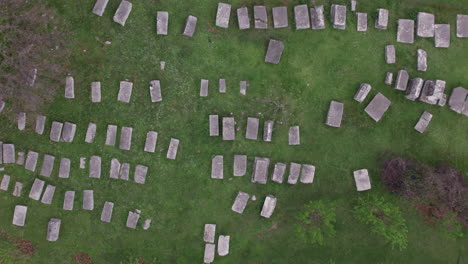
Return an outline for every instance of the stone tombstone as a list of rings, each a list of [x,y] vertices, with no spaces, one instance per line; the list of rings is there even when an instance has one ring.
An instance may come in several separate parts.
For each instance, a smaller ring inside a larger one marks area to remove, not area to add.
[[[279,64],[284,49],[284,45],[282,41],[274,40],[270,40],[265,58],[265,62],[273,64]]]
[[[215,245],[213,244],[209,244],[209,243],[205,245],[204,256],[204,262],[205,264],[209,264],[213,263],[215,255]]]
[[[20,205],[16,205],[14,211],[12,224],[21,227],[25,225],[25,223],[27,212],[27,206]]]
[[[25,112],[21,112],[17,114],[17,124],[18,130],[23,131],[25,129],[26,125],[26,114]]]
[[[10,176],[8,175],[4,175],[0,184],[0,190],[7,191],[9,187],[10,180]]]
[[[216,224],[205,224],[204,229],[204,234],[203,238],[204,242],[210,243],[214,243],[215,241]]]
[[[130,164],[128,163],[122,163],[120,170],[119,177],[122,180],[129,180],[130,168]]]
[[[245,7],[238,8],[237,11],[238,22],[239,28],[240,30],[249,29],[250,27],[250,18],[248,12],[248,8],[244,6]]]
[[[282,163],[276,163],[274,167],[274,168],[272,176],[272,181],[278,183],[283,183],[284,179],[284,175],[286,171],[286,164]]]
[[[424,83],[421,93],[420,98],[419,96],[420,101],[430,104],[436,104],[437,102],[433,96],[435,93],[435,81],[431,80],[426,80]]]
[[[16,162],[16,158],[15,145],[13,144],[3,144],[2,148],[3,162],[3,163],[8,164],[12,164]]]
[[[399,19],[398,22],[397,38],[397,42],[404,43],[410,43],[408,44],[414,43],[414,29],[415,25],[414,24],[414,20],[406,19]]]
[[[150,86],[149,86],[151,102],[161,102],[162,100],[162,96],[161,92],[160,81],[158,80],[153,80],[151,81],[150,82]]]
[[[410,85],[406,92],[405,98],[410,99],[408,100],[414,101],[419,98],[419,97],[421,93],[424,81],[422,78],[416,78],[411,80]]]
[[[289,128],[289,145],[300,145],[300,127],[298,126],[293,126]]]
[[[435,81],[434,94],[431,96],[430,96],[429,100],[433,100],[437,102],[443,97],[446,86],[446,81],[441,80],[437,80]]]
[[[266,142],[271,142],[272,140],[272,135],[274,127],[274,121],[270,120],[268,120],[264,122],[263,139]]]
[[[154,131],[150,131],[148,132],[147,132],[144,149],[145,153],[146,152],[154,153],[156,148],[158,133]]]
[[[449,48],[450,46],[450,24],[436,24],[435,27],[434,31],[435,39],[435,47],[440,48]]]
[[[253,140],[257,140],[258,136],[259,124],[259,119],[257,118],[248,117],[247,122],[246,135],[246,139]]]
[[[45,183],[45,182],[41,180],[36,178],[34,181],[32,186],[30,190],[29,197],[30,198],[34,200],[39,200],[43,190]]]
[[[4,111],[2,110],[4,110],[6,105],[5,101],[1,100],[0,101],[0,113]]]
[[[102,16],[105,10],[109,0],[96,0],[96,2],[92,11],[92,13],[93,13],[99,16]]]
[[[229,250],[230,236],[228,236],[220,235],[218,239],[218,255],[221,256],[226,256],[229,254]]]
[[[216,18],[216,26],[223,28],[228,28],[229,26],[230,14],[231,10],[231,6],[230,4],[222,3],[218,3],[218,6]]]
[[[56,187],[51,185],[47,185],[45,189],[44,193],[42,197],[41,202],[44,204],[50,205],[52,202],[54,195]]]
[[[144,230],[148,230],[150,227],[152,220],[153,219],[146,219],[143,224],[143,228]]]
[[[85,138],[85,142],[88,143],[93,143],[96,135],[96,131],[97,127],[96,124],[92,123],[89,123],[88,126]]]
[[[93,210],[94,208],[94,195],[93,190],[84,190],[83,193],[83,209],[86,210]]]
[[[245,96],[248,88],[248,84],[247,81],[240,81],[240,94]]]
[[[417,36],[422,37],[434,37],[435,20],[435,16],[432,14],[423,12],[419,12],[417,18]]]
[[[121,168],[121,164],[118,159],[114,158],[112,158],[109,172],[110,178],[115,179],[119,179],[120,170]]]
[[[71,161],[70,159],[66,158],[61,158],[60,162],[59,171],[59,178],[69,178],[70,173]]]
[[[309,184],[313,183],[316,168],[312,165],[304,164],[302,166],[300,178],[300,182],[305,184]]]
[[[441,98],[439,100],[438,105],[442,107],[446,105],[447,101],[447,95],[445,94],[443,94]]]
[[[106,138],[105,145],[114,146],[116,142],[117,132],[117,126],[115,125],[108,125],[106,134]]]
[[[126,227],[133,229],[135,229],[137,225],[139,218],[140,218],[140,214],[136,212],[132,212],[130,210],[127,218]]]
[[[372,88],[370,84],[365,83],[361,83],[360,87],[354,97],[354,100],[360,103],[361,103],[364,101],[371,90]]]
[[[395,64],[396,62],[396,53],[395,46],[393,45],[387,45],[385,49],[385,53],[386,63],[389,64]]]
[[[427,71],[427,52],[422,49],[418,49],[417,52],[417,70],[420,71]]]
[[[457,17],[457,37],[461,38],[465,38],[468,37],[468,15],[460,14],[458,14]]]
[[[207,97],[208,95],[208,89],[209,81],[205,79],[202,79],[200,85],[200,96],[203,97]]]
[[[448,103],[449,108],[453,111],[460,114],[464,113],[468,107],[467,103],[468,101],[468,89],[466,89],[462,87],[457,87],[453,89],[450,97]]]
[[[217,155],[212,158],[211,171],[211,178],[214,179],[223,179],[223,156],[221,155]]]
[[[356,11],[357,1],[358,0],[351,0],[351,11],[355,12]]]
[[[148,166],[138,165],[135,167],[135,171],[134,178],[135,183],[140,184],[145,184],[146,180],[147,173],[148,171]]]
[[[253,7],[254,17],[254,27],[257,29],[264,29],[268,28],[268,20],[267,11],[265,6],[255,6]]]
[[[219,79],[219,92],[222,93],[226,93],[226,80],[224,79]]]
[[[66,191],[64,197],[63,210],[65,210],[69,211],[73,210],[74,205],[75,191]]]
[[[16,182],[14,188],[12,195],[16,197],[20,197],[22,194],[23,184],[20,182]]]
[[[166,158],[174,160],[176,159],[180,140],[173,138],[171,138],[170,143],[167,154]]]
[[[157,35],[167,35],[168,33],[168,27],[169,17],[169,13],[165,11],[159,11],[157,12],[156,31]]]
[[[33,68],[35,69],[32,69],[29,73],[27,77],[27,84],[31,87],[33,87],[35,83],[37,76],[37,72],[38,72],[37,68]]]
[[[287,7],[285,6],[282,6],[278,7],[273,7],[272,10],[273,20],[274,28],[284,28],[288,27],[289,23],[288,22],[288,18]]]
[[[244,192],[239,191],[236,197],[231,209],[235,212],[239,214],[242,214],[245,209],[250,198],[250,195]]]
[[[227,117],[223,118],[223,140],[225,140],[230,141],[235,140],[235,122],[234,117]]]
[[[383,116],[386,111],[387,111],[391,104],[390,100],[386,98],[383,94],[379,93],[378,93],[367,106],[365,109],[365,111],[374,121],[379,122]]]
[[[101,82],[92,82],[91,85],[91,100],[93,103],[97,103],[101,102]]]
[[[393,73],[391,72],[387,72],[386,75],[385,80],[385,84],[391,86],[393,83]]]
[[[37,164],[37,162],[39,154],[36,152],[32,151],[28,151],[25,163],[25,169],[31,171],[35,171]]]
[[[48,223],[47,233],[46,240],[52,242],[57,241],[59,237],[61,223],[61,219],[53,218],[52,217]]]
[[[103,222],[109,223],[111,222],[113,210],[114,204],[115,203],[111,202],[106,201],[104,204],[101,214],[100,220]]]
[[[356,12],[357,20],[357,31],[362,32],[363,32],[367,31],[368,27],[368,18],[367,13]]]
[[[398,73],[397,78],[395,84],[395,88],[396,90],[405,91],[407,88],[408,83],[409,79],[409,75],[407,71],[405,70],[400,70]]]
[[[35,132],[40,135],[43,135],[45,128],[46,116],[41,115],[37,115],[36,118],[35,128]]]
[[[333,127],[337,127],[337,128],[341,127],[341,125],[343,114],[344,108],[344,104],[339,102],[333,101],[331,101],[329,108],[329,110],[327,116],[326,125]]]
[[[121,102],[128,103],[130,102],[131,96],[132,95],[133,83],[131,82],[125,81],[121,81],[117,100]]]
[[[261,216],[265,218],[270,218],[272,215],[275,209],[277,201],[277,198],[271,195],[268,195],[265,199],[265,201],[264,201],[261,213]]]
[[[123,150],[130,150],[131,146],[132,138],[133,128],[129,127],[123,127],[121,128],[121,132],[119,148]]]
[[[296,27],[296,30],[306,29],[310,28],[310,24],[309,9],[306,3],[302,5],[298,5],[294,7],[294,15]]]
[[[101,176],[101,157],[97,156],[93,156],[90,158],[89,167],[89,177],[92,178],[100,178]]]
[[[76,131],[76,124],[75,124],[68,122],[64,122],[62,134],[62,141],[65,142],[69,142],[67,143],[73,142]]]
[[[324,11],[324,7],[323,5],[319,5],[312,8],[310,8],[311,24],[311,28],[314,30],[318,30],[325,29],[325,22]]]
[[[25,153],[23,152],[18,152],[17,157],[16,164],[19,165],[24,165],[25,161]]]
[[[432,119],[433,115],[430,113],[426,111],[421,115],[421,116],[418,121],[414,128],[414,129],[420,133],[424,133],[429,124]]]
[[[246,174],[247,168],[247,155],[235,155],[234,158],[233,175],[236,176],[243,176]]]
[[[60,122],[54,121],[53,120],[51,127],[50,136],[50,140],[55,142],[59,142],[61,138],[62,133],[62,129],[64,124]]]
[[[55,157],[47,154],[45,154],[40,172],[40,176],[49,177],[51,176],[53,169],[55,161]]]
[[[86,168],[86,158],[84,157],[80,157],[80,169],[82,169]]]
[[[331,7],[331,21],[333,25],[333,28],[343,30],[346,28],[346,13],[347,9],[346,6],[342,5],[333,4]]]
[[[74,78],[72,76],[68,76],[66,77],[65,94],[65,98],[69,99],[73,99],[75,98],[74,89]]]
[[[381,8],[379,9],[378,10],[378,14],[377,18],[375,22],[375,28],[382,30],[386,30],[388,26],[389,15],[389,11],[387,9],[383,9]]]
[[[369,176],[368,171],[367,169],[363,169],[355,171],[354,172],[354,177],[356,185],[357,191],[364,191],[369,190],[371,189],[371,185]]]
[[[291,162],[290,165],[289,175],[288,178],[287,183],[290,184],[296,184],[299,179],[302,165],[297,163]]]
[[[219,116],[217,115],[209,115],[209,136],[219,136]]]
[[[125,0],[122,0],[117,9],[113,17],[114,22],[115,22],[121,25],[121,26],[125,26],[126,20],[127,20],[132,9],[132,3],[129,2]]]
[[[0,141],[0,164],[4,163],[3,162],[3,142]]]
[[[255,157],[253,169],[252,178],[252,183],[266,184],[268,179],[268,172],[270,160],[271,159],[267,158]]]

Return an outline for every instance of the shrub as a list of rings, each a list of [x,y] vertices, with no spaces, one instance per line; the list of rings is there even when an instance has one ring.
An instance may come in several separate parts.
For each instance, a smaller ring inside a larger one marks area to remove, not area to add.
[[[304,209],[296,218],[298,222],[296,225],[296,232],[303,241],[307,243],[323,245],[325,238],[334,237],[336,233],[335,228],[336,219],[335,208],[335,204],[332,202],[317,201],[315,202],[312,201],[306,204]]]

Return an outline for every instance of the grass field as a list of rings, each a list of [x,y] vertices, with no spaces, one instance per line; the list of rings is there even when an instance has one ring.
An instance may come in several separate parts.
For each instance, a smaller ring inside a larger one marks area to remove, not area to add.
[[[330,4],[349,1],[229,1],[236,7],[265,3],[269,8],[288,3],[290,28],[238,31],[236,16],[231,16],[230,28],[226,30],[213,27],[218,0],[133,1],[133,10],[124,28],[113,22],[112,17],[120,1],[111,0],[102,18],[90,13],[95,0],[49,0],[50,6],[56,9],[66,28],[72,35],[69,47],[72,51],[70,74],[74,76],[76,99],[69,101],[61,95],[42,109],[41,114],[48,115],[47,134],[52,120],[75,122],[78,126],[74,143],[52,143],[47,136],[35,134],[32,126],[35,113],[28,113],[29,125],[25,132],[18,131],[8,107],[0,117],[0,141],[14,143],[18,151],[32,150],[73,159],[70,179],[59,179],[57,162],[52,177],[44,179],[57,187],[53,204],[48,206],[28,198],[29,189],[38,173],[31,173],[16,165],[5,166],[5,172],[25,184],[23,197],[17,198],[8,193],[0,193],[0,230],[30,240],[36,245],[35,263],[70,263],[72,254],[87,252],[96,263],[118,263],[132,257],[142,257],[153,263],[201,263],[203,258],[203,224],[217,223],[217,234],[231,234],[231,248],[228,257],[216,257],[215,263],[460,263],[467,262],[467,237],[454,241],[424,224],[417,211],[383,190],[379,182],[379,169],[383,156],[390,153],[416,159],[431,165],[447,164],[460,170],[466,178],[468,170],[468,119],[447,109],[407,100],[402,93],[383,83],[386,72],[407,69],[411,77],[447,80],[447,93],[457,86],[468,87],[468,40],[455,37],[456,13],[468,14],[467,0],[425,1],[379,0],[358,2],[358,10],[369,13],[369,31],[357,33],[355,14],[348,12],[346,31],[332,29],[328,22]],[[393,250],[382,239],[352,217],[351,209],[360,193],[356,192],[352,171],[367,167],[371,175],[373,188],[370,192],[386,196],[389,200],[400,204],[409,229],[409,247],[404,251]],[[306,202],[320,199],[337,201],[337,235],[322,246],[304,245],[294,234],[294,218]],[[267,184],[259,185],[249,182],[254,156],[270,157],[272,162],[293,162],[313,164],[317,167],[314,184],[310,185]],[[418,11],[435,13],[437,23],[451,23],[452,39],[450,49],[435,49],[432,38],[416,38],[415,45],[396,43],[396,18],[415,18]],[[322,31],[294,31],[292,7],[297,3],[326,4],[327,29]],[[108,179],[109,162],[113,157],[133,165],[142,164],[150,167],[146,185]],[[239,130],[235,142],[227,142],[208,136],[208,114],[231,115],[235,116]],[[248,116],[276,120],[273,142],[249,141],[244,138],[246,120]],[[132,148],[129,152],[104,145],[106,124],[134,127]],[[377,124],[364,113],[365,106],[378,91],[393,101],[391,108]],[[345,105],[342,127],[338,129],[324,125],[330,100],[342,101]],[[103,160],[102,179],[89,179],[87,170],[79,170],[79,158],[100,155]],[[285,42],[285,49],[280,65],[265,64],[263,60],[269,38]],[[128,210],[142,209],[142,219],[153,218],[150,230],[131,230],[124,227]],[[248,205],[242,216],[232,212],[230,208],[238,190],[256,195],[258,199]],[[210,180],[211,155],[225,155],[225,180]],[[53,244],[45,240],[47,223],[52,216],[63,219],[60,239]],[[247,176],[232,178],[233,154],[248,154],[249,164]],[[155,13],[162,10],[170,12],[169,36],[155,35]],[[131,104],[116,102],[119,81],[126,79],[134,83]],[[278,199],[277,209],[270,220],[259,216],[264,197],[273,193]],[[16,204],[28,205],[27,225],[21,228],[11,225],[13,210]],[[381,32],[373,27],[376,8],[390,9],[389,29]],[[425,134],[419,134],[413,128],[423,111],[430,111],[435,116]],[[157,153],[143,153],[146,131],[159,131]],[[198,16],[197,30],[192,40],[181,35],[187,15]],[[163,99],[162,103],[150,103],[149,80],[161,80]],[[81,210],[82,192],[85,188],[95,191],[95,211]],[[106,225],[99,220],[104,201],[113,201],[115,205],[112,223]],[[420,47],[428,52],[428,72],[416,72],[416,51]],[[352,98],[362,82],[371,84],[373,89],[363,104],[356,103]],[[301,126],[301,146],[287,146],[288,128],[293,125]],[[94,81],[102,81],[102,103],[92,104],[90,98],[90,83]],[[165,155],[171,137],[181,139],[177,161],[168,160]],[[62,211],[63,194],[68,190],[76,190],[75,211]],[[397,64],[388,66],[384,60],[384,46],[395,43],[397,51]],[[95,144],[83,143],[88,122],[95,122],[98,128]],[[209,97],[199,98],[199,83],[201,78],[210,80]],[[227,79],[227,94],[217,93],[218,78]],[[246,97],[239,94],[240,80],[250,82]],[[166,70],[160,70],[159,61],[166,61]],[[278,110],[273,102],[283,104]]]

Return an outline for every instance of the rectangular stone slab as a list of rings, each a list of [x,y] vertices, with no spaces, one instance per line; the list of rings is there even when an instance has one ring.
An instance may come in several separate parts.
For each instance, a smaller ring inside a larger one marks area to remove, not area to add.
[[[69,99],[73,99],[75,97],[74,92],[74,78],[72,76],[68,76],[66,77],[65,94],[65,98]]]
[[[274,167],[273,173],[272,176],[272,181],[279,183],[283,183],[284,179],[284,177],[286,170],[286,164],[282,163],[276,163]]]
[[[407,88],[408,83],[409,79],[409,75],[407,71],[405,70],[400,70],[398,73],[397,78],[395,84],[395,88],[396,90],[405,91]]]
[[[49,241],[54,242],[52,241],[57,241],[59,237],[61,223],[61,219],[53,218],[52,217],[48,223],[48,226],[46,240]]]
[[[417,18],[417,36],[422,37],[434,37],[435,16],[432,14],[423,12],[419,12]]]
[[[46,118],[46,116],[41,115],[37,115],[36,119],[35,128],[35,132],[40,135],[42,135],[44,133]]]
[[[114,205],[114,203],[106,201],[103,207],[100,220],[103,222],[110,223],[112,218],[113,209]]]
[[[357,19],[357,31],[362,32],[363,32],[367,31],[368,27],[368,18],[367,13],[362,13],[358,12],[356,13]]]
[[[284,49],[284,45],[282,41],[274,40],[270,40],[265,58],[265,62],[275,64],[279,64]]]
[[[214,243],[215,241],[216,224],[205,224],[204,229],[204,234],[203,238],[204,242],[210,243]]]
[[[147,133],[145,143],[144,151],[147,152],[154,153],[156,148],[158,133],[154,131],[150,131],[148,132]]]
[[[90,158],[89,165],[89,177],[92,178],[100,178],[101,176],[101,157],[97,156],[93,156]]]
[[[236,197],[231,209],[235,212],[241,214],[242,214],[246,207],[248,201],[250,197],[250,195],[244,192],[239,191]]]
[[[246,139],[255,140],[257,140],[258,136],[259,120],[258,118],[254,118],[248,117],[247,122],[246,135]]]
[[[437,98],[434,97],[435,91],[435,81],[431,80],[426,80],[424,83],[419,100],[426,103],[431,104],[436,104],[437,102]]]
[[[240,30],[249,29],[250,27],[250,18],[248,13],[248,9],[247,7],[237,8],[238,25]]]
[[[219,136],[219,116],[217,115],[209,115],[209,135],[212,136]]]
[[[414,20],[406,19],[399,19],[398,21],[397,42],[404,43],[414,43],[414,29],[415,25],[414,24]]]
[[[224,28],[228,28],[229,26],[230,15],[231,9],[231,4],[219,3],[218,6],[216,18],[216,26]]]
[[[343,5],[341,5],[333,4],[331,7],[331,21],[333,25],[333,28],[343,30],[346,28],[346,15],[347,7]]]
[[[32,151],[28,151],[28,152],[25,163],[25,169],[31,171],[35,171],[39,154],[36,152]]]
[[[221,155],[217,155],[212,158],[211,169],[211,178],[214,179],[223,179],[223,172],[224,168],[223,163],[223,156]]]
[[[264,29],[268,28],[268,20],[267,11],[265,6],[255,6],[253,7],[254,17],[254,27],[258,29]]]
[[[3,142],[0,141],[0,164],[3,164]]]
[[[19,165],[24,165],[25,159],[25,153],[23,152],[18,152],[17,157],[16,164]]]
[[[436,23],[434,32],[435,38],[435,47],[442,48],[449,48],[450,46],[450,41],[451,37],[450,32],[450,24],[437,24]]]
[[[168,27],[169,17],[169,13],[165,11],[158,11],[157,13],[156,32],[159,35],[167,35],[168,33]]]
[[[379,93],[372,99],[372,100],[365,109],[365,111],[374,121],[379,122],[380,120],[383,116],[386,111],[387,111],[391,104],[390,100],[387,99],[383,94]]]
[[[76,131],[76,124],[75,124],[68,122],[64,122],[62,133],[62,141],[65,142],[69,142],[69,143],[73,141]]]
[[[93,190],[84,190],[83,193],[83,209],[86,210],[93,210],[94,208],[94,197]]]
[[[282,6],[278,7],[273,7],[272,10],[273,20],[274,28],[284,28],[288,27],[288,20],[287,7],[285,6]]]
[[[67,158],[61,158],[59,170],[59,178],[69,178],[70,172],[71,160]]]
[[[145,183],[148,170],[148,166],[138,165],[135,167],[135,171],[134,178],[135,183],[139,184],[143,184]]]
[[[341,125],[344,108],[344,104],[339,102],[333,101],[331,101],[327,117],[326,123],[328,126],[337,127],[339,128]]]
[[[66,191],[64,197],[63,210],[67,210],[69,211],[73,210],[74,205],[75,191]]]
[[[203,97],[207,97],[208,95],[208,89],[209,81],[205,79],[202,79],[200,83],[200,96]]]
[[[220,235],[218,239],[218,255],[221,256],[227,256],[229,253],[229,248],[230,236],[226,236]]]
[[[41,201],[44,204],[48,204],[49,206],[52,202],[56,187],[51,185],[47,185],[46,187],[43,195]]]
[[[248,84],[247,81],[240,81],[240,94],[245,96],[248,88]]]
[[[131,98],[133,86],[133,83],[131,82],[125,81],[121,81],[120,83],[120,87],[117,100],[121,102],[128,103],[129,103]]]
[[[223,118],[223,140],[228,140],[230,141],[235,140],[235,121],[233,117],[227,117]]]
[[[386,63],[388,64],[392,64],[396,63],[396,53],[395,46],[393,45],[387,45],[385,49],[385,53]]]
[[[434,91],[433,95],[432,95],[427,98],[431,101],[439,102],[438,101],[443,97],[446,85],[446,82],[442,80],[436,80],[434,86]]]
[[[51,127],[50,136],[50,140],[55,142],[59,142],[61,138],[62,131],[63,125],[63,123],[55,121],[53,121]]]
[[[88,143],[93,143],[95,138],[96,134],[97,127],[95,123],[89,123],[88,126],[85,138],[85,142]],[[106,140],[107,142],[107,139]]]
[[[421,116],[414,128],[414,129],[420,133],[424,133],[424,132],[428,126],[433,117],[432,114],[426,111],[421,115]]]
[[[213,263],[215,254],[215,245],[213,244],[207,244],[205,245],[204,256],[204,263],[208,264]]]
[[[288,143],[290,145],[300,145],[300,127],[298,126],[294,126],[289,128],[289,133],[288,138],[289,136]]]
[[[40,175],[46,177],[50,177],[52,173],[55,161],[55,157],[47,154],[45,154],[40,172]]]
[[[277,201],[276,197],[272,196],[273,195],[268,195],[265,199],[265,201],[264,201],[261,213],[261,216],[265,218],[270,218],[272,215],[275,209]]]
[[[129,211],[128,217],[127,218],[126,227],[133,229],[135,229],[137,225],[138,221],[140,217],[140,214],[133,212]]]
[[[246,174],[247,168],[247,155],[235,155],[234,158],[233,175],[236,176],[243,176]]]
[[[263,139],[266,142],[271,142],[272,140],[272,136],[274,125],[274,121],[270,120],[266,120],[264,124]]]
[[[418,56],[417,57],[417,70],[420,71],[427,71],[427,52],[421,49],[418,49],[417,52]]]
[[[388,85],[392,85],[393,83],[393,73],[391,72],[387,72],[386,75],[385,80],[385,84]]]
[[[119,148],[123,150],[130,150],[131,147],[132,137],[133,128],[129,127],[123,127],[121,128],[121,132]]]
[[[224,79],[219,79],[219,92],[222,93],[226,93],[226,80]]]
[[[114,158],[112,159],[111,160],[110,170],[109,172],[110,178],[115,179],[119,179],[120,169],[121,169],[121,165],[118,159]]]
[[[318,6],[316,6],[312,8],[310,8],[311,24],[312,29],[315,30],[325,29],[325,23],[324,10],[324,6],[322,5]]]
[[[27,212],[27,206],[20,205],[16,205],[14,211],[12,224],[17,226],[21,226],[21,227],[25,225],[25,223]]]
[[[255,157],[253,169],[252,178],[252,183],[266,184],[268,179],[268,173],[269,165],[270,161],[269,158],[265,158]]]
[[[116,142],[117,132],[117,126],[115,125],[108,125],[107,129],[105,145],[114,146]]]
[[[467,99],[468,93],[468,89],[466,89],[462,87],[457,87],[452,90],[452,91],[448,104],[450,109],[455,112],[460,114],[464,111],[467,106],[466,104],[468,97]]]
[[[122,0],[118,8],[115,13],[113,18],[114,22],[115,22],[123,26],[125,26],[126,20],[127,20],[132,9],[132,3],[129,2],[125,0]]]
[[[0,186],[0,190],[7,191],[9,186],[10,180],[10,176],[8,175],[3,175],[2,182],[1,180]]]
[[[196,29],[197,21],[198,20],[197,17],[189,15],[187,18],[185,26],[183,33],[183,35],[189,37],[193,37],[194,34]]]
[[[180,141],[177,139],[171,138],[170,144],[168,149],[167,156],[165,156],[169,159],[175,160],[177,156],[178,149],[179,143]]]
[[[45,183],[45,182],[41,180],[36,178],[34,181],[32,186],[30,190],[29,197],[30,198],[34,200],[39,200],[43,190]]]
[[[3,163],[8,164],[12,164],[16,162],[15,144],[3,144]]]
[[[162,100],[161,89],[159,80],[152,80],[151,82],[150,80],[150,85],[149,90],[150,88],[150,94],[151,102],[161,102]]]
[[[96,0],[96,2],[92,11],[95,14],[99,16],[102,16],[105,10],[109,0]]]
[[[120,170],[119,177],[120,179],[125,180],[129,180],[130,168],[130,164],[128,163],[122,163]]]
[[[378,14],[377,18],[375,22],[375,28],[382,30],[386,30],[388,25],[389,10],[380,8],[379,10],[378,8]]]
[[[92,82],[91,85],[91,100],[94,104],[95,103],[101,102],[101,82]]]
[[[290,184],[296,184],[299,179],[302,165],[297,163],[291,162],[290,165],[289,175],[288,178],[287,183]]]
[[[355,100],[360,103],[361,103],[364,101],[371,90],[372,89],[371,85],[366,83],[362,83],[360,86],[360,87],[354,97],[354,101]]]
[[[26,125],[26,113],[22,112],[21,112],[17,114],[17,124],[18,130],[23,131],[25,129]]]
[[[312,165],[303,164],[305,165],[302,165],[300,180],[300,182],[305,184],[309,184],[313,183],[316,168]]]
[[[468,37],[468,15],[460,14],[458,14],[457,17],[457,37],[461,38],[465,38]]]
[[[413,101],[414,101],[419,98],[419,97],[421,93],[424,81],[422,78],[414,78],[416,79],[412,79],[410,83],[409,88],[407,89],[405,97],[410,100]]]
[[[12,195],[16,197],[20,197],[22,195],[23,185],[21,182],[16,182],[14,188]]]
[[[360,170],[354,171],[354,175],[357,191],[365,191],[371,189],[370,179],[368,173],[367,169],[362,169]]]
[[[296,27],[296,30],[306,29],[310,28],[310,24],[309,9],[307,5],[305,4],[301,5],[298,5],[294,7],[294,15]]]

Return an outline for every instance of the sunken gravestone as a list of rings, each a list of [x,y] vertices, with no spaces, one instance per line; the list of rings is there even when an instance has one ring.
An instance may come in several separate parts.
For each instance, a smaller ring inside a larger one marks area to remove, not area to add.
[[[458,14],[457,17],[457,37],[461,38],[465,38],[468,37],[468,15]]]
[[[219,116],[217,115],[209,115],[209,136],[219,136]]]
[[[157,143],[158,133],[154,131],[150,131],[148,132],[147,133],[145,142],[144,151],[147,152],[154,153],[155,151],[156,145]]]
[[[384,114],[388,109],[389,108],[391,103],[383,94],[379,93],[372,99],[372,100],[365,109],[365,111],[373,120],[377,122],[380,121]]]
[[[180,141],[178,139],[172,138],[171,138],[168,150],[166,157],[169,159],[174,160],[176,159],[179,145]]]
[[[133,86],[133,83],[131,82],[125,81],[121,81],[120,83],[120,87],[117,100],[121,102],[128,103],[129,103],[131,98]]]
[[[291,126],[289,130],[289,136],[288,134],[289,140],[288,138],[289,145],[300,145],[300,130],[299,126]]]
[[[279,64],[284,49],[284,45],[282,41],[274,40],[270,40],[265,58],[265,62],[275,64]]]
[[[161,89],[159,80],[152,80],[151,82],[150,80],[150,85],[149,90],[150,88],[150,94],[151,102],[161,102],[162,100]]]
[[[230,141],[235,140],[235,121],[233,117],[227,117],[223,118],[223,140],[227,140]]]
[[[196,29],[197,21],[198,20],[197,17],[189,15],[187,18],[185,26],[183,33],[183,35],[189,37],[193,37],[194,34]]]
[[[276,163],[274,167],[274,168],[272,176],[272,181],[278,183],[283,183],[284,179],[284,175],[286,171],[286,164],[282,163]]]
[[[246,139],[255,140],[257,140],[258,136],[259,123],[259,119],[258,118],[254,118],[248,117],[247,122],[246,135]]]
[[[375,22],[375,28],[382,30],[386,30],[388,25],[389,10],[380,8],[379,10],[378,8],[378,14],[377,18]]]
[[[289,174],[287,182],[289,184],[296,184],[300,176],[301,169],[302,165],[297,163],[292,162],[291,161],[290,166]]]
[[[236,176],[243,176],[246,174],[247,168],[247,156],[245,155],[235,155],[234,158],[233,175]]]

